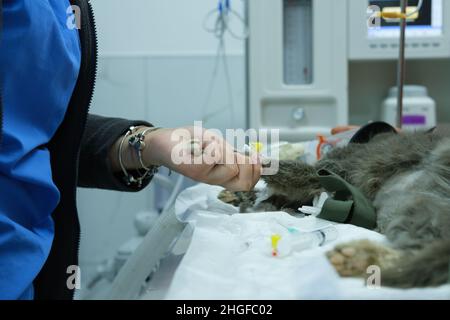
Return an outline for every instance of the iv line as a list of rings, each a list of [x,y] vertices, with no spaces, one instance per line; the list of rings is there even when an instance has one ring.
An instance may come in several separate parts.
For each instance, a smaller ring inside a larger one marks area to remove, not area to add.
[[[248,29],[245,22],[245,19],[231,7],[231,0],[219,0],[218,7],[210,11],[206,16],[203,22],[203,27],[206,31],[215,35],[219,40],[215,63],[211,79],[208,89],[206,99],[202,108],[202,120],[206,123],[213,117],[229,108],[231,116],[231,123],[235,124],[234,98],[233,97],[232,84],[228,62],[226,54],[225,35],[227,32],[234,38],[238,40],[245,40],[248,36]],[[220,63],[222,61],[224,68],[227,96],[229,101],[224,107],[212,112],[207,113],[208,106],[212,95],[213,88],[217,79]],[[239,35],[230,28],[230,21],[232,17],[237,18],[244,28],[243,34]],[[209,20],[216,14],[218,14],[213,27],[208,27]]]
[[[244,17],[234,10],[231,5],[231,0],[219,0],[218,8],[211,10],[206,16],[203,22],[203,27],[207,32],[212,33],[219,39],[223,39],[227,32],[234,38],[238,40],[245,40],[249,37],[249,32]],[[230,21],[232,17],[237,18],[244,29],[243,33],[239,35],[230,28]],[[213,27],[208,27],[208,23],[211,18],[217,14],[218,14]]]

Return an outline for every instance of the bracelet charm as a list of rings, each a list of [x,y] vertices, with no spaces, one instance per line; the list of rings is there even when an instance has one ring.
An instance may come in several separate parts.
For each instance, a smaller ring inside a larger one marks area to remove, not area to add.
[[[145,180],[149,178],[153,175],[158,172],[158,166],[151,166],[149,167],[144,164],[143,157],[143,151],[146,149],[145,136],[149,133],[157,130],[161,128],[149,128],[140,133],[135,133],[137,127],[130,127],[129,129],[122,139],[120,144],[118,153],[119,161],[124,177],[125,182],[128,186],[135,185],[139,188],[141,188]],[[123,153],[123,145],[128,138],[128,143],[131,148],[136,154],[140,164],[141,168],[136,170],[139,175],[140,176],[136,177],[128,172],[124,165],[122,157]],[[144,169],[144,172],[140,171]]]

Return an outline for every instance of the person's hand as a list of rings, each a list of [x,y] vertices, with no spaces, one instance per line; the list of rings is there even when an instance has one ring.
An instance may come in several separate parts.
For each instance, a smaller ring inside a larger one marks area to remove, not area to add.
[[[175,129],[160,129],[149,133],[146,137],[146,146],[143,157],[146,164],[151,165],[165,166],[170,169],[197,181],[209,184],[222,186],[231,191],[250,191],[260,179],[262,167],[257,156],[248,157],[236,152],[233,147],[226,142],[220,135],[200,127],[186,127]]]

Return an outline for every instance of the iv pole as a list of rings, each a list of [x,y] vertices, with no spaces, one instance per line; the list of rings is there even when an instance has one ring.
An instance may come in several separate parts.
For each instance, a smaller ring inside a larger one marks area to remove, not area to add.
[[[397,114],[397,128],[401,129],[403,122],[403,104],[404,88],[406,72],[405,49],[406,30],[407,20],[407,16],[406,16],[408,4],[408,0],[401,0],[401,8],[402,16],[400,19],[400,51],[398,65],[397,88],[398,89]]]

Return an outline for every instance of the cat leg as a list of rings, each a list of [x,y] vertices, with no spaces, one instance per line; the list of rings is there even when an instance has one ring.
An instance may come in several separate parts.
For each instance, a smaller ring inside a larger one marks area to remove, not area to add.
[[[380,268],[380,270],[393,266],[402,256],[401,252],[367,240],[359,240],[336,246],[333,250],[327,253],[327,257],[340,276],[345,277],[357,277],[366,278],[371,275],[369,267],[374,266]]]
[[[365,279],[372,275],[373,270],[369,267],[374,267],[379,268],[380,274],[380,286],[408,289],[409,288],[434,287],[447,284],[449,280],[450,256],[450,240],[439,241],[426,245],[423,249],[416,251],[409,251],[397,250],[382,246],[366,240],[362,240],[340,245],[331,251],[327,253],[327,257],[340,276],[345,277],[357,277]]]
[[[367,277],[367,268],[372,265],[379,266],[381,273],[381,286],[404,288],[434,286],[444,284],[448,281],[450,256],[450,239],[443,237],[450,226],[450,221],[448,210],[450,206],[449,201],[431,193],[419,192],[410,192],[406,191],[401,194],[391,193],[391,197],[383,196],[383,206],[378,207],[378,228],[388,239],[396,249],[387,248],[367,241],[349,243],[337,247],[327,255],[330,261],[341,276],[352,277]]]
[[[270,196],[267,200],[263,201],[254,207],[256,200],[255,192],[234,192],[224,191],[219,195],[219,199],[223,201],[241,207],[241,212],[254,211],[276,211],[280,210],[290,212],[296,212],[300,206],[311,203],[315,196],[319,195],[323,190],[321,187],[314,167],[299,161],[280,161],[278,174],[261,177],[268,185]]]
[[[279,165],[279,169],[277,174],[269,176],[264,176],[263,179],[267,184],[270,190],[271,194],[275,195],[284,196],[289,202],[303,204],[310,204],[316,195],[317,197],[323,190],[319,182],[316,168],[301,161],[281,161]]]
[[[407,289],[407,288],[428,287],[435,287],[449,283],[450,277],[449,273],[450,267],[450,240],[440,240],[425,246],[420,250],[410,253],[403,258],[396,261],[394,264],[384,268],[381,273],[381,282],[383,286],[393,287]]]
[[[384,268],[382,275],[382,283],[386,286],[404,288],[436,286],[446,284],[449,279],[450,249],[450,239],[449,235],[450,225],[450,217],[449,213],[450,203],[447,197],[442,197],[438,194],[420,192],[422,193],[408,193],[408,201],[403,202],[403,205],[391,214],[392,218],[384,230],[387,237],[395,246],[404,249],[404,257],[389,267]],[[385,217],[387,209],[383,207],[384,211],[379,212],[380,218]],[[438,190],[437,186],[428,190]]]

